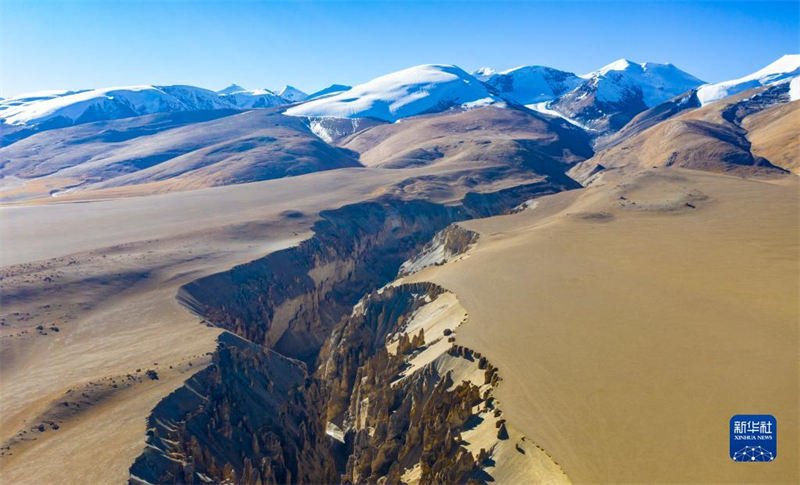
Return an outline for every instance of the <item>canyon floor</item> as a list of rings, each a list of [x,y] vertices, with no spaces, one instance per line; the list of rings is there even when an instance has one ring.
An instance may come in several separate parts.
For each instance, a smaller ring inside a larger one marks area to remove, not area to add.
[[[797,482],[798,461],[798,183],[797,178],[751,179],[669,168],[637,171],[608,170],[587,188],[537,198],[519,213],[459,223],[481,235],[474,247],[457,260],[420,270],[404,279],[434,282],[456,295],[469,317],[456,333],[456,342],[484,354],[503,376],[496,395],[511,426],[547,452],[574,483],[622,482],[661,483]],[[106,483],[127,481],[129,466],[145,446],[146,418],[158,402],[208,363],[220,331],[179,305],[174,296],[181,285],[307,239],[318,211],[387,194],[400,177],[430,175],[432,168],[399,170],[345,169],[271,181],[141,197],[115,198],[104,192],[100,200],[0,207],[3,225],[2,248],[3,324],[0,328],[0,396],[4,416],[1,431],[0,481],[11,483]],[[743,466],[728,459],[728,420],[734,413],[773,413],[779,424],[778,460],[768,465]],[[525,460],[511,459],[500,477],[524,477]],[[455,196],[443,193],[442,203]]]

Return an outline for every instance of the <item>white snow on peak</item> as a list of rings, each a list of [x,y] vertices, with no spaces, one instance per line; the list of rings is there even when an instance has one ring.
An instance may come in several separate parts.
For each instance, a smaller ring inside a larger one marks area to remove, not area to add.
[[[493,74],[485,82],[494,88],[504,97],[517,103],[525,105],[538,103],[551,100],[573,89],[580,84],[583,80],[571,72],[562,71],[544,66],[522,66]]]
[[[561,113],[550,108],[548,103],[550,102],[546,101],[527,105],[526,108],[545,114],[561,118],[573,125],[574,125],[587,131],[597,131],[597,130],[568,117]]]
[[[711,84],[705,84],[698,89],[697,95],[702,105],[707,104],[743,91],[764,85],[787,81],[800,75],[800,54],[783,55],[780,59],[751,74],[737,79]]]
[[[480,67],[473,72],[473,76],[482,81],[485,81],[498,72],[490,67]]]
[[[503,103],[501,99],[491,94],[486,86],[477,79],[456,66],[431,64],[412,67],[376,78],[335,95],[309,101],[286,110],[285,114],[295,116],[348,118],[374,118],[387,121],[396,121],[401,118],[424,113],[442,111],[451,107],[464,105],[475,106],[496,103]]]
[[[216,92],[193,86],[175,85],[164,86],[142,85],[71,91],[59,91],[55,90],[35,92],[0,100],[0,123],[15,125],[37,125],[48,122],[55,122],[58,126],[166,112],[230,109],[242,109],[263,108],[288,104],[285,99],[267,89],[249,90],[235,84]]]
[[[671,64],[664,64],[648,62],[642,63],[636,63],[626,59],[619,59],[607,65],[596,71],[580,76],[596,87],[596,95],[601,101],[616,102],[621,100],[632,91],[640,90],[645,104],[650,108],[688,90],[701,85],[702,81]]]
[[[307,97],[308,95],[304,92],[290,85],[286,85],[285,87],[278,92],[278,95],[288,101],[293,102],[301,101]]]
[[[229,102],[236,107],[244,109],[259,108],[263,108],[282,105],[287,103],[285,99],[271,91],[267,89],[262,89],[248,90],[239,86],[234,84],[223,90],[218,92],[221,98]]]
[[[793,78],[790,82],[790,89],[789,91],[790,101],[794,101],[800,99],[800,76]]]
[[[234,93],[247,91],[247,89],[237,84],[231,84],[225,88],[215,92],[218,94],[225,95]]]
[[[626,59],[622,58],[608,64],[597,70],[580,76],[580,77],[585,78],[591,78],[595,76],[604,75],[611,71],[625,71],[631,67],[633,63]]]
[[[67,123],[85,122],[172,111],[182,111],[231,108],[229,104],[212,91],[190,86],[162,86],[140,85],[67,92],[49,92],[28,94],[0,101],[0,121],[13,125],[36,124],[56,118]]]

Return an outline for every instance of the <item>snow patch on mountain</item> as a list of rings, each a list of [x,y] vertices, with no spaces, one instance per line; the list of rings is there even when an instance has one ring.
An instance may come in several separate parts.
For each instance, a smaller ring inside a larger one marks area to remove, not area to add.
[[[702,106],[707,104],[743,91],[765,85],[781,82],[787,82],[791,79],[800,76],[800,54],[784,55],[784,56],[765,67],[751,74],[737,79],[711,84],[706,84],[700,87],[697,94]]]
[[[305,119],[308,124],[310,131],[327,143],[335,143],[345,137],[367,128],[384,123],[381,121],[365,118],[355,118],[351,119],[343,118],[321,117],[307,117]]]
[[[481,67],[473,72],[473,76],[482,81],[486,81],[498,72],[494,69],[489,67]]]
[[[222,109],[229,109],[234,107],[212,91],[190,86],[163,86],[141,85],[66,92],[58,92],[50,91],[28,94],[0,101],[0,121],[13,125],[33,125],[56,119],[69,124],[111,119],[163,112]]]
[[[688,90],[703,84],[701,80],[683,71],[671,64],[662,64],[649,62],[637,63],[624,59],[619,59],[605,66],[598,70],[581,76],[588,83],[594,87],[595,95],[600,101],[611,102],[618,102],[640,90],[645,106],[651,107],[674,97]]]
[[[588,126],[568,117],[561,113],[550,108],[549,106],[550,102],[548,100],[543,102],[526,105],[527,108],[547,115],[558,117],[565,120],[571,124],[591,132],[596,130]]]
[[[573,89],[584,81],[573,73],[551,68],[544,66],[523,66],[490,75],[485,82],[497,90],[503,97],[520,104],[527,105],[551,100]]]
[[[394,121],[406,117],[425,113],[442,111],[455,106],[461,106],[466,104],[481,105],[496,103],[504,103],[502,99],[490,93],[487,87],[477,79],[456,66],[448,65],[420,65],[379,77],[333,96],[312,100],[286,110],[285,114],[293,116],[351,118],[372,118],[388,121]]]
[[[231,84],[225,88],[216,92],[217,94],[224,95],[240,92],[247,91],[247,89],[239,85],[235,84]]]
[[[308,95],[304,92],[290,85],[286,85],[277,93],[280,97],[290,102],[297,102],[306,99]]]
[[[789,93],[790,101],[794,101],[800,99],[800,77],[794,77],[790,82],[790,86]]]
[[[267,89],[261,89],[249,90],[234,84],[218,92],[221,98],[229,102],[236,107],[244,109],[260,108],[264,108],[283,105],[288,103],[289,101]]]

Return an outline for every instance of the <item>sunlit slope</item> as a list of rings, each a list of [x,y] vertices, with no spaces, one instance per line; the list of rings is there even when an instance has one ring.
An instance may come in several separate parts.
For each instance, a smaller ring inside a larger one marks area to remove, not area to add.
[[[504,378],[497,395],[509,421],[552,455],[575,483],[795,483],[798,479],[798,201],[798,181],[793,176],[774,183],[675,169],[659,169],[636,175],[607,174],[588,189],[548,196],[523,213],[462,223],[467,228],[481,233],[476,247],[462,260],[420,271],[414,278],[438,283],[456,293],[471,317],[459,332],[457,343],[479,350],[497,365]],[[775,414],[779,424],[777,460],[767,466],[743,466],[728,459],[728,421],[737,413]]]
[[[589,137],[581,130],[565,122],[525,110],[486,107],[470,110],[455,110],[446,113],[409,118],[400,123],[382,124],[360,132],[342,140],[342,147],[360,153],[359,161],[367,167],[398,168],[438,164],[466,168],[471,162],[486,166],[533,170],[539,173],[563,172],[572,164],[592,156]]]
[[[783,165],[795,163],[800,154],[788,150],[786,145],[752,141],[751,132],[758,138],[758,130],[769,134],[786,133],[781,139],[791,139],[790,132],[796,132],[792,116],[785,116],[798,101],[790,101],[788,84],[779,85],[748,91],[698,109],[688,110],[654,125],[607,149],[598,151],[594,157],[583,164],[582,171],[589,166],[615,167],[634,166],[643,168],[656,167],[678,167],[741,174],[779,175],[785,172]],[[773,159],[764,158],[765,154],[773,155]]]
[[[800,103],[794,102],[770,108],[744,119],[743,125],[748,131],[748,138],[751,143],[751,149],[754,154],[768,159],[774,164],[800,175]]]

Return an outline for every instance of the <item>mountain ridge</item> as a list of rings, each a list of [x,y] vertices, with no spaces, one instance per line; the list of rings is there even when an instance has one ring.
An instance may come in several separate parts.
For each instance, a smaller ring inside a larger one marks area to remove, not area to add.
[[[753,87],[800,77],[800,54],[789,54],[750,75],[717,83],[706,83],[669,63],[637,62],[622,58],[588,73],[580,75],[546,66],[528,65],[500,71],[483,67],[470,74],[455,65],[435,64],[415,66],[381,76],[352,87],[334,84],[310,95],[288,84],[278,92],[267,89],[247,89],[236,83],[218,91],[185,85],[143,85],[74,90],[48,90],[25,94],[0,100],[0,124],[5,131],[26,128],[48,129],[93,121],[115,119],[163,112],[266,108],[300,102],[286,111],[289,115],[343,118],[369,117],[392,122],[405,117],[463,106],[510,103],[517,104],[551,115],[555,113],[600,135],[614,132],[641,112],[693,88],[698,88],[698,99],[705,104]]]
[[[381,76],[336,95],[314,100],[286,109],[285,114],[292,116],[350,118],[367,117],[393,122],[405,117],[448,109],[456,106],[493,104],[504,102],[501,98],[491,93],[483,83],[457,66],[442,64],[427,64],[412,67]]]

